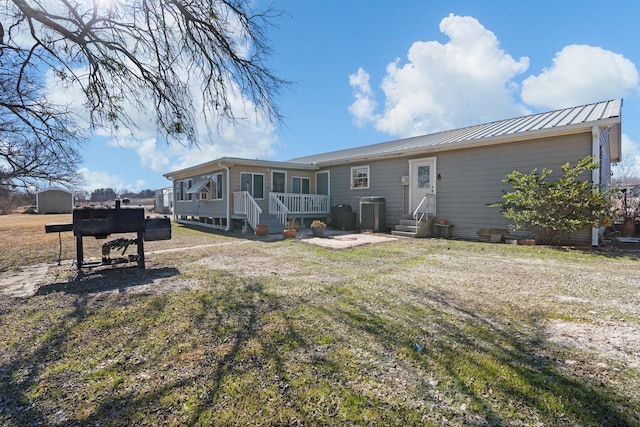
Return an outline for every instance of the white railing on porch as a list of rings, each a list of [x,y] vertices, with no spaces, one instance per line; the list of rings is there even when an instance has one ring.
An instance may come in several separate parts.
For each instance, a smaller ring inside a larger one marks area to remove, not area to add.
[[[256,226],[259,222],[262,210],[253,197],[247,191],[241,191],[239,192],[234,192],[233,195],[234,198],[233,209],[234,214],[245,215],[247,221],[251,228],[255,230]]]
[[[285,204],[275,195],[278,193],[270,193],[269,204],[269,213],[275,215],[282,224],[286,224],[289,214],[289,210]]]
[[[288,211],[288,215],[327,215],[330,211],[330,198],[328,195],[316,194],[279,193],[271,193],[271,197],[278,199],[286,208]]]
[[[423,198],[413,213],[413,217],[416,221],[416,226],[422,221],[429,215],[435,216],[436,194],[426,194]]]

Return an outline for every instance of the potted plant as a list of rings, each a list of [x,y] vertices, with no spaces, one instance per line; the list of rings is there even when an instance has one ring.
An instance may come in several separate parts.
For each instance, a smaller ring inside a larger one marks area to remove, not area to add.
[[[287,220],[287,222],[283,231],[283,235],[285,239],[288,238],[295,238],[299,229],[299,225],[295,219],[291,218]]]
[[[326,227],[326,224],[322,221],[318,220],[314,220],[311,225],[311,229],[314,236],[319,237],[323,237],[324,235],[324,231]]]
[[[268,233],[268,225],[266,224],[257,224],[255,230],[255,234],[258,236],[266,236]]]

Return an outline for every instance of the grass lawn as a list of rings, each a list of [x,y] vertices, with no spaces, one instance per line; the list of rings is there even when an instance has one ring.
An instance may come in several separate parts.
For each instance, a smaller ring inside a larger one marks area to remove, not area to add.
[[[172,241],[147,243],[146,271],[133,266],[95,269],[79,275],[67,264],[50,267],[48,279],[33,297],[20,299],[0,295],[0,424],[10,426],[41,425],[355,425],[640,426],[640,258],[619,252],[590,252],[433,239],[405,239],[342,250],[330,250],[295,240],[268,242],[196,230],[174,225]],[[45,235],[43,224],[52,218],[38,216],[21,218],[0,217],[0,272],[7,274],[21,265],[57,261],[58,235]],[[71,233],[63,237],[63,259],[74,259],[74,242]],[[98,249],[101,241],[86,240],[85,253]],[[180,251],[162,251],[171,247],[194,248]]]

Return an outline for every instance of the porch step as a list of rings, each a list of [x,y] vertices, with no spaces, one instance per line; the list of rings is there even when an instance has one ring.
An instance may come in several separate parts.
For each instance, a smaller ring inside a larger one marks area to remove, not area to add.
[[[268,234],[271,235],[278,234],[282,234],[285,227],[284,226],[275,215],[270,214],[266,213],[261,213],[259,223],[268,225]]]
[[[391,231],[391,234],[396,236],[416,238],[421,237],[426,237],[424,229],[420,231],[421,227],[426,222],[423,222],[416,224],[416,220],[410,215],[404,215],[400,220],[399,218],[399,223],[395,225],[394,230]]]
[[[391,233],[392,235],[397,236],[404,237],[415,238],[417,237],[417,233],[414,231],[408,231],[396,230],[392,230]]]

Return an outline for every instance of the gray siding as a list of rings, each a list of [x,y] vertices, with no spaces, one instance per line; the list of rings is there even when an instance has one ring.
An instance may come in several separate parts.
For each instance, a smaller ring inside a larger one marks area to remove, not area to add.
[[[360,201],[362,197],[384,197],[386,204],[385,214],[388,225],[396,224],[402,215],[407,210],[408,198],[407,187],[402,185],[401,178],[409,174],[409,165],[406,157],[382,161],[362,162],[334,167],[330,168],[330,183],[331,205],[346,204],[350,205],[354,211],[359,213]],[[369,166],[370,180],[368,189],[350,189],[350,181],[351,166]]]
[[[481,228],[509,228],[510,222],[503,217],[499,209],[486,206],[501,200],[502,192],[510,190],[510,186],[502,182],[507,174],[515,170],[528,173],[535,169],[549,168],[555,171],[551,178],[560,176],[561,164],[574,163],[579,159],[591,154],[592,139],[589,133],[448,151],[425,153],[411,158],[437,157],[436,172],[442,178],[436,181],[437,207],[437,218],[446,218],[453,226],[453,236],[459,238],[478,239],[477,231]],[[353,163],[329,168],[331,175],[331,205],[350,204],[354,211],[359,211],[360,198],[367,196],[385,197],[387,225],[392,229],[402,214],[408,213],[408,186],[401,186],[401,177],[409,174],[409,157],[378,161]],[[370,165],[370,189],[350,189],[350,167]]]
[[[512,188],[502,181],[508,173],[516,170],[526,173],[547,168],[554,170],[551,179],[561,176],[561,165],[575,162],[591,153],[591,133],[508,144],[441,153],[437,157],[437,171],[442,177],[437,183],[437,217],[448,219],[454,225],[453,236],[472,239],[478,238],[477,231],[481,228],[509,228],[510,221],[503,217],[500,209],[487,206],[488,204],[500,201],[503,191],[508,191]]]
[[[226,188],[227,172],[223,169],[217,169],[187,178],[181,178],[175,182],[191,179],[195,182],[200,176],[218,173],[222,173],[223,198],[214,200],[195,200],[195,194],[193,194],[193,200],[176,200],[174,210],[176,215],[198,216],[209,217],[226,217],[227,197],[231,197],[231,210],[233,213],[233,193],[241,190],[241,173],[251,173],[264,175],[264,198],[255,200],[264,212],[268,212],[269,208],[269,194],[272,187],[271,176],[272,169],[257,166],[247,165],[230,166],[230,196],[226,194]],[[310,182],[310,193],[315,194],[315,171],[300,169],[276,169],[279,171],[286,171],[287,177],[286,188],[289,193],[293,189],[293,177],[300,177],[309,178]],[[177,191],[174,184],[174,195]]]

